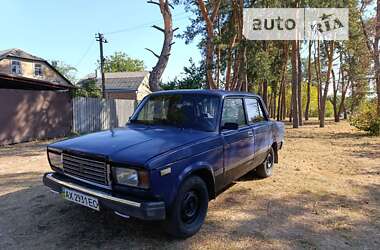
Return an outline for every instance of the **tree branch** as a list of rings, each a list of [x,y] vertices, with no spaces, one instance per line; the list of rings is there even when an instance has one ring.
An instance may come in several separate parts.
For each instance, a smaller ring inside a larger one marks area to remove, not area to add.
[[[217,17],[219,10],[221,2],[221,0],[216,0],[216,4],[213,10],[211,17],[211,22],[215,22],[215,18]]]
[[[152,27],[164,33],[165,33],[165,30],[163,28],[159,27],[156,25],[152,25]]]
[[[160,56],[157,54],[152,50],[151,49],[145,48],[147,50],[151,52],[155,57],[159,58]]]
[[[150,0],[146,2],[149,3],[154,4],[159,6],[161,5],[157,2],[155,2]]]
[[[373,54],[373,45],[374,45],[372,41],[371,41],[367,32],[363,18],[363,12],[365,7],[364,2],[363,0],[362,3],[360,10],[360,21],[362,28],[365,39],[366,44],[368,49],[371,54]]]

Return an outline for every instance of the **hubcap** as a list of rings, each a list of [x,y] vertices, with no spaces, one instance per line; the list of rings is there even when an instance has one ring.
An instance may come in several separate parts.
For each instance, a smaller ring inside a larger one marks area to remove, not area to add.
[[[188,191],[184,196],[181,206],[181,215],[183,222],[188,223],[188,224],[193,222],[196,218],[198,214],[199,208],[199,198],[197,194],[193,191]]]

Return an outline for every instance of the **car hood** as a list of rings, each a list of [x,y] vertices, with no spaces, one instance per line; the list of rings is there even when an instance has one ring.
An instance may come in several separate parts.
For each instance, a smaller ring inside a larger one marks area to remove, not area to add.
[[[200,140],[204,139],[210,136],[210,132],[206,132],[194,130],[165,127],[154,127],[131,125],[127,127],[98,132],[65,140],[51,144],[48,147],[60,149],[67,152],[76,152],[82,154],[88,154],[96,156],[106,157],[111,161],[120,163],[143,165],[152,158],[158,155],[178,148],[184,145]]]

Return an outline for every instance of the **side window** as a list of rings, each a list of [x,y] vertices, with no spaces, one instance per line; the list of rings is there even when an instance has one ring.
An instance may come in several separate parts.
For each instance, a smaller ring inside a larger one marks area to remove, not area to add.
[[[12,74],[19,74],[23,73],[21,71],[21,65],[20,61],[16,60],[12,60],[11,63],[11,70]]]
[[[42,65],[40,64],[36,64],[38,63],[34,64],[34,75],[37,76],[42,77],[43,75]]]
[[[221,123],[223,127],[225,123],[236,123],[240,126],[246,125],[245,114],[244,112],[243,99],[233,98],[228,98],[224,100],[224,102],[222,115],[222,119]]]
[[[249,124],[252,124],[265,120],[265,118],[261,107],[257,99],[253,98],[246,98],[245,100],[247,112],[247,115]]]

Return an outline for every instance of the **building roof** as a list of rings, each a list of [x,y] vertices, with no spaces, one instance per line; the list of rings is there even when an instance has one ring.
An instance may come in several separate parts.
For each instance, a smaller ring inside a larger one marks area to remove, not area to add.
[[[123,72],[105,73],[105,86],[106,90],[119,90],[136,91],[139,87],[144,81],[145,79],[149,77],[149,72],[147,71],[142,71],[140,72]],[[99,76],[97,79],[97,84],[101,85],[101,79]]]
[[[66,83],[60,83],[52,82],[41,80],[34,79],[21,76],[17,76],[9,75],[7,76],[13,79],[14,79],[18,78],[25,82],[26,79],[30,79],[30,81],[39,82],[43,82],[51,85],[55,87],[57,85],[62,86],[68,88],[72,88],[74,87],[72,83],[62,74],[46,60],[42,58],[32,55],[20,49],[16,48],[11,48],[13,49],[1,50],[0,53],[0,60],[1,60],[5,58],[16,58],[25,59],[29,60],[42,62],[44,63],[60,76],[64,79]]]
[[[45,61],[44,59],[36,56],[34,56],[20,49],[14,48],[13,49],[9,49],[0,51],[0,60],[6,57],[13,57],[27,59],[37,61]]]

